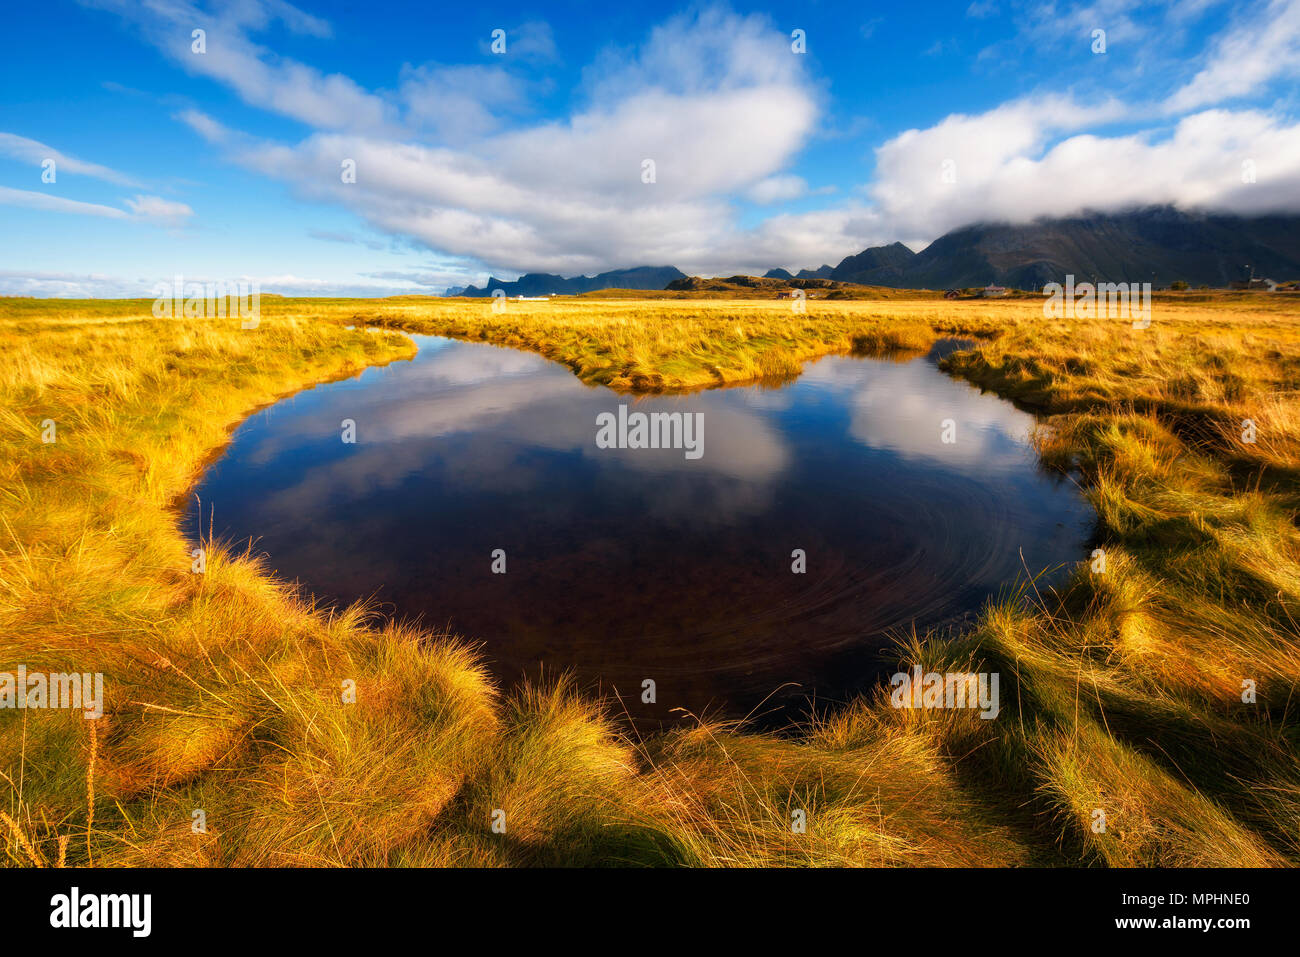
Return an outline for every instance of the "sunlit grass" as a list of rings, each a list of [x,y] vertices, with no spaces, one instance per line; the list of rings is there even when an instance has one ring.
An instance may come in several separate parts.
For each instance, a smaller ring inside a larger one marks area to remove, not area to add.
[[[153,320],[148,303],[0,300],[0,628],[0,670],[104,671],[107,715],[91,728],[78,712],[0,710],[0,838],[10,864],[323,865],[665,864],[670,865],[1276,865],[1300,859],[1300,764],[1294,718],[1300,669],[1300,497],[1300,322],[1293,299],[1227,296],[1157,299],[1152,327],[1135,331],[1127,321],[1044,319],[1038,302],[810,301],[804,315],[779,302],[578,299],[492,308],[489,302],[264,300],[261,326],[242,331],[237,320]],[[1070,472],[1095,506],[1106,571],[1094,575],[1087,554],[1060,590],[1041,593],[1025,582],[961,634],[914,636],[898,645],[902,666],[1000,672],[1002,714],[893,709],[881,688],[782,737],[710,721],[641,740],[562,682],[501,693],[460,640],[383,622],[363,608],[327,611],[273,578],[252,554],[209,541],[201,576],[178,526],[188,490],[248,412],[293,390],[413,354],[408,338],[346,325],[434,333],[531,349],[566,365],[585,381],[625,390],[676,391],[795,376],[805,360],[829,353],[911,353],[947,335],[976,341],[942,363],[946,370],[1043,413],[1037,444],[1045,466]],[[53,420],[58,441],[41,442],[45,421]],[[356,704],[343,703],[344,682],[355,682]]]

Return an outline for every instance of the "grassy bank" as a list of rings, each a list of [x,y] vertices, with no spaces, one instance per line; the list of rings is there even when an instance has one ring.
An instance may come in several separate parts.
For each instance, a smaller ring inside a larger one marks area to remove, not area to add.
[[[0,711],[0,831],[10,863],[179,864],[950,864],[1275,865],[1300,859],[1300,770],[1292,698],[1300,672],[1300,548],[1295,521],[1300,485],[1300,324],[1294,304],[1264,296],[1157,300],[1152,328],[1134,331],[1126,321],[1045,321],[1039,302],[815,301],[799,316],[786,304],[717,300],[512,303],[495,313],[487,302],[264,300],[260,328],[242,331],[235,320],[152,320],[148,303],[0,301],[2,481],[0,485],[0,670],[105,672],[107,716],[95,722],[61,711]],[[194,574],[175,508],[240,418],[283,393],[412,353],[401,335],[346,330],[351,323],[434,333],[531,349],[566,365],[585,381],[627,390],[680,390],[796,374],[804,360],[831,352],[921,349],[943,334],[977,338],[978,347],[946,359],[946,369],[1048,415],[1039,443],[1045,463],[1077,472],[1098,512],[1104,574],[1083,565],[1061,592],[994,604],[970,633],[919,640],[899,652],[903,665],[1000,671],[1003,711],[993,722],[962,712],[894,710],[879,691],[789,738],[712,724],[631,742],[600,710],[562,685],[500,694],[458,641],[378,621],[359,608],[329,614],[267,575],[256,559],[209,543],[204,574]],[[807,833],[791,832],[792,811],[807,812]],[[1257,441],[1241,441],[1243,419],[1256,422]],[[356,682],[356,704],[340,701],[344,681]],[[45,419],[56,422],[57,442],[41,442]],[[1242,702],[1242,681],[1254,681],[1258,700]],[[506,833],[491,830],[494,811],[505,811]]]

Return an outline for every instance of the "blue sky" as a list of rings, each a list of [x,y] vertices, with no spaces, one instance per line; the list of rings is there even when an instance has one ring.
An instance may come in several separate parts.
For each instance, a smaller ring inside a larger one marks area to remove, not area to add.
[[[575,275],[648,263],[715,275],[832,263],[869,245],[901,240],[918,249],[952,227],[984,218],[1013,221],[1156,201],[1238,212],[1300,211],[1300,0],[1055,3],[766,3],[761,5],[324,3],[53,1],[11,6],[0,44],[4,97],[0,115],[0,295],[146,295],[158,281],[257,279],[266,293],[375,295],[422,292],[533,270]],[[496,30],[504,31],[505,52],[491,48]]]

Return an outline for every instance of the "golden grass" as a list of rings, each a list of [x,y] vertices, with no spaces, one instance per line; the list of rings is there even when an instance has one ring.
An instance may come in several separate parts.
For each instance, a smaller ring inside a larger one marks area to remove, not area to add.
[[[811,301],[801,316],[786,303],[704,300],[511,302],[499,313],[486,302],[265,300],[260,328],[240,331],[237,320],[153,320],[148,303],[0,300],[0,471],[0,670],[104,671],[106,716],[94,724],[66,711],[0,711],[3,847],[10,864],[325,865],[675,864],[680,865],[1280,865],[1300,858],[1300,770],[1292,701],[1300,674],[1300,544],[1295,521],[1300,461],[1300,316],[1281,296],[1158,297],[1151,329],[1133,330],[1127,322],[1044,320],[1039,302]],[[991,605],[968,633],[922,637],[899,646],[899,663],[934,670],[996,670],[1002,675],[1000,717],[892,708],[879,689],[785,737],[712,722],[632,741],[603,708],[561,683],[501,694],[458,640],[376,620],[363,607],[329,612],[270,576],[255,558],[207,541],[206,572],[195,575],[176,509],[233,427],[252,410],[291,391],[413,353],[404,335],[345,329],[350,325],[428,332],[531,349],[566,365],[585,381],[625,390],[682,390],[796,375],[805,360],[828,353],[913,351],[949,334],[977,340],[944,362],[946,370],[1044,413],[1039,446],[1044,465],[1076,473],[1096,509],[1105,574],[1081,567],[1056,593],[1025,591]],[[56,422],[57,442],[40,441],[44,420]],[[1242,701],[1242,681],[1255,682],[1257,702]]]

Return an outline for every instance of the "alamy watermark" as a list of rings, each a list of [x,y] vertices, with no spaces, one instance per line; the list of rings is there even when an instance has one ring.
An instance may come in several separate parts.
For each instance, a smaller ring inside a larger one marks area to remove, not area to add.
[[[55,929],[108,928],[130,929],[134,938],[150,937],[152,898],[150,893],[82,893],[79,887],[73,885],[68,893],[53,895],[50,900],[51,912],[49,920],[50,926]]]
[[[924,672],[918,664],[911,673],[899,672],[893,675],[890,682],[894,689],[890,697],[891,706],[897,708],[954,709],[979,709],[981,718],[994,719],[1000,711],[999,686],[999,673],[976,673],[966,672],[950,673]]]
[[[103,716],[103,689],[104,677],[102,673],[56,673],[28,672],[25,665],[19,665],[16,672],[0,672],[0,709],[81,709],[86,719],[94,720]]]
[[[1151,319],[1151,283],[1075,283],[1075,276],[1068,274],[1064,285],[1054,282],[1046,284],[1043,288],[1045,299],[1043,313],[1045,318],[1133,318],[1133,328],[1149,328]]]
[[[618,413],[602,412],[596,416],[597,431],[596,446],[602,449],[683,449],[687,460],[699,459],[703,454],[703,412],[697,412],[628,412],[627,405],[619,405]]]
[[[260,282],[254,281],[185,282],[183,275],[176,275],[172,283],[160,282],[153,287],[154,299],[152,313],[155,318],[223,318],[228,316],[241,318],[242,329],[256,329],[260,321]]]

